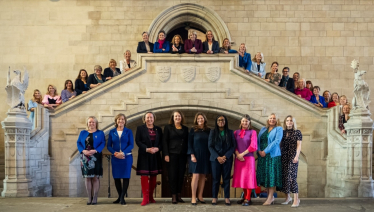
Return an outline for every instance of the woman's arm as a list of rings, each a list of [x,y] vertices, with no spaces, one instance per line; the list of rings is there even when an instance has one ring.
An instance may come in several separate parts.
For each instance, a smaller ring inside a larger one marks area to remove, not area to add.
[[[252,131],[251,139],[251,143],[247,150],[249,152],[253,152],[257,151],[257,134],[255,130]]]
[[[195,154],[194,147],[194,130],[195,129],[191,128],[188,139],[188,150],[187,154],[195,155],[193,154]]]
[[[99,138],[99,145],[96,150],[97,152],[101,153],[105,146],[105,135],[103,131],[99,131],[98,134],[99,132],[98,140]]]
[[[163,154],[164,156],[168,156],[169,154],[169,148],[168,150],[169,142],[169,135],[170,137],[169,133],[170,135],[169,125],[167,125],[166,127],[165,125],[164,131],[163,142],[162,140],[163,148]]]
[[[81,131],[79,136],[77,140],[77,146],[79,153],[83,153],[81,152],[85,149],[85,145],[84,147],[81,141],[83,134],[84,131]]]
[[[232,157],[232,155],[233,155],[236,148],[237,147],[236,144],[234,135],[232,131],[228,131],[231,132],[231,135],[227,135],[231,137],[231,142],[232,140],[233,146],[225,153],[225,157],[228,158]]]
[[[139,151],[144,152],[145,154],[147,147],[147,146],[143,140],[142,139],[142,134],[141,136],[142,132],[141,133],[142,129],[142,126],[138,126],[140,127],[137,127],[136,135],[135,137],[135,141],[138,147]]]
[[[134,141],[133,134],[131,130],[128,130],[127,134],[128,138],[127,136],[128,142],[128,147],[127,145],[123,152],[126,153],[130,153],[134,147]]]
[[[274,140],[270,143],[268,145],[264,150],[264,151],[267,155],[271,150],[277,146],[279,146],[280,143],[282,139],[283,135],[283,129],[280,127],[276,127],[272,130],[276,130],[275,132],[276,134]]]
[[[216,159],[220,156],[219,155],[215,149],[214,146],[213,136],[214,130],[211,130],[209,136],[208,142],[208,146],[211,156]]]
[[[112,144],[112,133],[110,132],[108,136],[107,148],[109,152],[111,152],[113,155],[116,151],[113,149]]]

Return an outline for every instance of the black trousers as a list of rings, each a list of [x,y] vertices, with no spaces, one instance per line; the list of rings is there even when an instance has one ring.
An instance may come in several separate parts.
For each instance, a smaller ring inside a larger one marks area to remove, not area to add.
[[[187,156],[186,154],[174,154],[170,153],[169,155],[168,172],[169,180],[169,184],[171,192],[172,195],[176,194],[181,193],[183,185],[184,180],[184,176],[186,168]]]
[[[233,161],[233,157],[228,158],[225,163],[221,164],[220,164],[216,158],[215,161],[211,161],[212,173],[212,179],[213,183],[212,188],[212,194],[213,198],[217,198],[218,196],[219,189],[221,177],[221,175],[223,180],[224,196],[226,198],[230,198],[230,184],[232,165]]]

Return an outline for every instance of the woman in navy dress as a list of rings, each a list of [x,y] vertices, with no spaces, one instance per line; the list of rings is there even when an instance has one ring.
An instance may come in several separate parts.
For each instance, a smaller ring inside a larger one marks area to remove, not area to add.
[[[104,132],[98,129],[98,121],[94,116],[90,116],[87,120],[87,130],[83,130],[81,131],[77,141],[77,147],[80,154],[82,175],[85,179],[85,183],[86,189],[88,196],[88,200],[87,205],[93,205],[97,204],[97,200],[100,184],[99,178],[103,176],[102,159],[102,151],[105,146],[105,136]]]
[[[187,154],[191,155],[189,162],[189,173],[193,174],[191,183],[192,193],[192,197],[191,204],[196,206],[196,200],[204,205],[206,203],[203,199],[203,193],[205,184],[205,180],[206,174],[210,174],[211,170],[210,160],[210,153],[208,147],[208,142],[210,130],[207,126],[207,119],[204,113],[199,112],[195,115],[194,122],[194,127],[190,130],[188,142],[188,150]],[[196,194],[198,188],[198,198],[196,199]]]
[[[120,113],[115,118],[115,127],[117,128],[112,129],[109,133],[107,147],[108,151],[112,153],[112,157],[111,161],[112,165],[112,174],[114,179],[117,192],[119,196],[117,200],[112,203],[121,203],[122,206],[126,204],[124,197],[127,191],[129,184],[129,179],[131,175],[131,170],[133,162],[132,152],[131,152],[134,146],[134,141],[133,134],[131,130],[125,127],[127,122],[127,118],[124,114]],[[123,184],[121,186],[121,179],[123,180]]]

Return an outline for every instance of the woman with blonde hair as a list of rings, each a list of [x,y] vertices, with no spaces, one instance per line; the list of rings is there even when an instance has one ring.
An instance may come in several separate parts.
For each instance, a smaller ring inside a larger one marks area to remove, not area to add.
[[[203,49],[202,41],[199,39],[197,39],[197,35],[196,31],[190,31],[188,35],[189,40],[188,38],[185,42],[184,47],[185,52],[191,54],[198,54],[202,53]]]
[[[246,52],[246,48],[245,43],[241,43],[239,47],[239,52],[238,50],[239,56],[239,67],[245,68],[243,69],[248,73],[250,73],[251,67],[252,65],[251,56],[250,54]]]
[[[222,47],[219,49],[219,53],[229,54],[230,53],[237,53],[237,51],[232,49],[231,48],[231,44],[229,39],[227,38],[225,38],[222,43]]]
[[[349,115],[351,108],[349,104],[344,104],[346,105],[343,105],[342,109],[342,113],[339,118],[339,129],[341,130],[341,134],[346,134],[345,126],[344,125],[349,119],[350,118]]]
[[[120,63],[120,72],[123,73],[130,70],[132,68],[136,67],[137,65],[136,61],[131,59],[131,52],[130,50],[126,50],[124,54],[124,60],[121,60]]]
[[[301,79],[298,81],[298,85],[299,85],[297,89],[295,89],[295,94],[300,97],[308,101],[312,98],[310,97],[314,94],[306,87],[306,83],[305,79]]]
[[[43,99],[42,103],[46,108],[53,109],[62,103],[61,97],[58,94],[57,90],[55,86],[50,84],[48,87],[47,92]]]
[[[180,35],[179,34],[175,35],[172,39],[170,53],[174,54],[176,53],[180,54],[185,52],[184,51],[183,41]]]
[[[120,75],[121,73],[120,69],[115,66],[117,66],[117,62],[113,59],[112,58],[109,62],[109,67],[105,68],[104,71],[104,75],[105,81],[109,80],[116,76]]]
[[[30,111],[30,115],[29,118],[32,123],[33,123],[32,130],[35,129],[35,125],[34,121],[35,111],[38,105],[38,104],[42,104],[42,100],[43,98],[39,90],[37,89],[35,89],[33,93],[33,99],[30,99],[28,103],[28,107],[27,110]]]
[[[288,115],[284,121],[284,128],[283,135],[280,147],[281,147],[282,175],[282,192],[286,194],[286,200],[281,204],[286,205],[293,200],[290,196],[290,192],[294,193],[294,201],[291,207],[298,207],[300,202],[298,195],[299,191],[298,190],[297,178],[298,166],[299,158],[301,150],[302,136],[301,132],[296,127],[296,122],[292,115]]]
[[[203,41],[203,53],[211,54],[215,54],[219,52],[219,45],[218,41],[215,40],[213,34],[211,30],[208,30],[206,33],[206,39],[204,43]]]
[[[264,78],[265,74],[266,74],[265,71],[266,63],[264,61],[264,57],[262,52],[257,52],[252,60],[251,70],[250,71],[258,76],[262,78]]]
[[[283,130],[281,126],[279,119],[275,113],[269,115],[266,126],[261,129],[259,133],[257,141],[258,141],[258,154],[257,171],[256,175],[257,179],[257,185],[267,188],[268,194],[267,199],[263,205],[269,205],[274,203],[274,194],[275,190],[280,190],[282,187],[282,167],[281,156],[280,143],[282,139],[283,135]]]

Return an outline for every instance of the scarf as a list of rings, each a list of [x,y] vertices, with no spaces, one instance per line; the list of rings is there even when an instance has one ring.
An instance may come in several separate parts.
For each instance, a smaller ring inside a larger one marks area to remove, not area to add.
[[[288,83],[289,76],[286,76],[285,78],[284,74],[282,77],[283,81],[282,87],[286,87],[287,85],[287,81]]]
[[[244,138],[246,130],[245,129],[241,129],[240,133],[239,134],[240,138]]]
[[[158,40],[159,44],[159,48],[162,49],[163,47],[163,45],[165,41],[165,39],[163,40]]]

